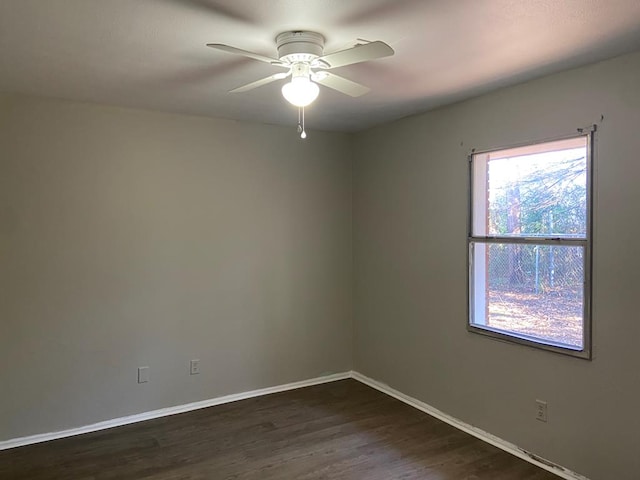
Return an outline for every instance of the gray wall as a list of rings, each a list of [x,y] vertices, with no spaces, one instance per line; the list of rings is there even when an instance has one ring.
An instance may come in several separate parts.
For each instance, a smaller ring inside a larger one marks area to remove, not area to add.
[[[351,149],[348,135],[312,132],[306,141],[299,140],[294,127],[286,128],[0,95],[0,379],[0,440],[63,429],[159,408],[345,371],[351,368],[352,295],[351,192]],[[151,382],[138,386],[136,374],[139,365],[150,365]],[[201,375],[189,376],[189,359],[201,359]]]
[[[640,288],[640,257],[635,250],[640,236],[640,159],[640,53],[535,81],[356,135],[350,136],[314,132],[306,142],[298,141],[293,129],[0,95],[0,440],[77,426],[107,419],[350,369],[352,349],[356,369],[478,427],[597,480],[631,480],[640,470],[640,421],[635,408],[640,404],[640,327],[636,302]],[[594,263],[594,360],[586,361],[501,342],[466,332],[466,264],[467,154],[471,148],[487,148],[553,137],[599,122],[596,165]],[[549,402],[549,423],[534,421],[536,397]],[[151,365],[151,383],[136,385],[136,367]],[[201,358],[201,375],[188,376],[189,359]]]
[[[640,414],[640,322],[638,303],[640,291],[640,186],[640,54],[633,54],[592,66],[562,73],[358,134],[354,143],[355,369],[458,418],[596,480],[630,480],[639,478]],[[594,291],[593,298],[594,360],[587,361],[489,339],[466,331],[466,282],[467,154],[471,148],[485,149],[569,134],[592,123],[598,123],[595,182]],[[534,419],[536,398],[549,402],[549,421],[546,425]]]

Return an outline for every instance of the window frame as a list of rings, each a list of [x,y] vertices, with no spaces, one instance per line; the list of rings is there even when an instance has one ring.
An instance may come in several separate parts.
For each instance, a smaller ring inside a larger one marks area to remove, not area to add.
[[[596,124],[585,128],[580,128],[573,134],[501,147],[479,150],[473,149],[468,156],[468,174],[469,186],[468,190],[467,253],[467,331],[497,340],[522,345],[589,360],[592,360],[592,285],[593,223],[593,177]],[[474,219],[474,156],[517,148],[527,147],[576,138],[586,138],[586,238],[535,238],[488,235],[482,236],[474,235],[473,225]],[[500,244],[580,246],[583,250],[584,285],[583,290],[583,342],[582,349],[576,349],[560,344],[546,341],[514,332],[509,333],[473,323],[474,313],[474,291],[473,248],[476,243],[485,245]]]

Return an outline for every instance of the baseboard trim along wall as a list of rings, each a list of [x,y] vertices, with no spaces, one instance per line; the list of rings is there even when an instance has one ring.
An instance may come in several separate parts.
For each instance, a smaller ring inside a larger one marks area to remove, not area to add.
[[[346,379],[351,377],[351,372],[344,372],[291,383],[235,394],[228,395],[211,399],[170,407],[113,419],[92,424],[60,431],[35,435],[0,441],[0,450],[4,450],[17,447],[88,433],[158,418],[237,401],[270,394]]]
[[[399,400],[479,439],[568,480],[590,480],[585,477],[553,463],[516,446],[509,442],[463,422],[427,404],[401,392],[383,383],[370,378],[356,371],[352,371],[323,376],[301,381],[195,402],[113,419],[80,427],[54,432],[23,437],[0,442],[0,450],[8,449],[97,431],[191,411],[260,396],[351,378]]]
[[[350,377],[377,390],[401,401],[406,404],[424,412],[446,423],[502,450],[553,473],[562,478],[569,480],[588,480],[588,478],[522,449],[515,445],[480,429],[465,423],[427,404],[401,392],[385,384],[370,378],[356,371],[352,371]]]

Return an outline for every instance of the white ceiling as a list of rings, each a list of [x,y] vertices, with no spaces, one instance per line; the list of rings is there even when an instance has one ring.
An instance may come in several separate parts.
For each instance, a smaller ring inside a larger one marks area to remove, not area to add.
[[[313,30],[326,36],[325,53],[353,46],[358,38],[385,41],[395,49],[396,56],[336,69],[336,73],[369,86],[373,90],[363,97],[351,98],[324,88],[315,104],[307,110],[307,127],[313,129],[355,131],[542,75],[640,49],[640,0],[187,0],[0,0],[0,90],[175,112],[288,125],[296,125],[297,113],[279,94],[280,82],[244,94],[228,94],[229,89],[282,70],[266,64],[204,47],[207,42],[224,43],[276,57],[274,37],[286,30]]]

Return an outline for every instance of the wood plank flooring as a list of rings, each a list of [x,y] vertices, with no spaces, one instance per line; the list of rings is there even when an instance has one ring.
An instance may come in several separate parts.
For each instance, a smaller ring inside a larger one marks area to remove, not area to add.
[[[322,479],[369,480],[558,480],[556,476],[523,461],[354,380],[345,380],[256,398],[88,434],[0,452],[0,480],[142,480],[218,480]]]

